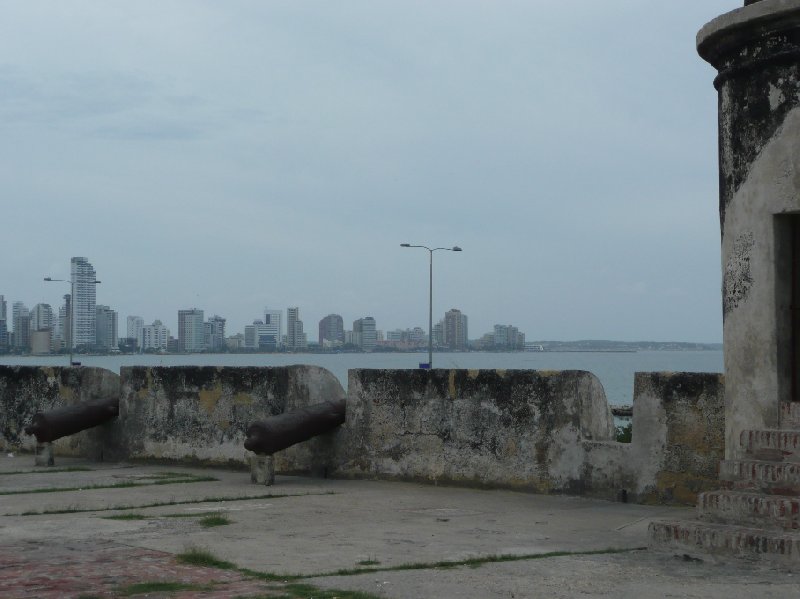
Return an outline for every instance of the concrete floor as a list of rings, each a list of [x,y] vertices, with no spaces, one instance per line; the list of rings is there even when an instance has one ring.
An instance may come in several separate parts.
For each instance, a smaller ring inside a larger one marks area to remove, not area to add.
[[[253,485],[247,472],[166,466],[95,463],[57,458],[55,468],[33,467],[33,456],[0,457],[0,550],[0,580],[3,576],[3,557],[34,548],[41,567],[61,559],[66,548],[122,547],[174,561],[169,555],[200,547],[241,567],[267,573],[304,575],[302,581],[324,588],[364,591],[378,597],[407,598],[432,597],[482,598],[495,597],[747,597],[795,597],[798,587],[793,571],[745,562],[688,561],[683,555],[647,551],[647,526],[652,519],[692,517],[692,510],[616,503],[565,496],[551,496],[376,481],[347,481],[278,476],[274,486]],[[477,565],[442,568],[435,563],[498,556],[529,556],[519,561],[491,561]],[[199,515],[224,512],[232,522],[224,527],[202,528]],[[206,482],[176,482],[175,474],[217,478]],[[128,512],[147,516],[139,520],[111,520],[106,516]],[[31,596],[24,588],[0,588],[4,597]],[[98,593],[112,597],[115,582],[112,575]],[[331,572],[369,567],[372,571],[342,576]],[[417,569],[393,569],[407,564],[421,564]],[[131,482],[142,486],[103,488]],[[536,557],[558,551],[568,555]],[[230,596],[209,593],[184,596]],[[142,507],[171,501],[173,505]]]

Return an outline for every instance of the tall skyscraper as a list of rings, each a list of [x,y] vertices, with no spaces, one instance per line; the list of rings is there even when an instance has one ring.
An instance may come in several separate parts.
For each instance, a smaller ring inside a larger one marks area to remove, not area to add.
[[[12,313],[13,335],[14,339],[13,346],[18,349],[28,349],[30,346],[30,312],[23,302],[17,302],[12,303]]]
[[[303,331],[303,323],[299,318],[299,307],[291,307],[287,309],[287,328],[286,343],[287,349],[293,351],[306,349],[307,345],[306,335]]]
[[[96,335],[95,346],[99,349],[107,351],[118,349],[118,317],[117,312],[113,310],[108,306],[98,305],[96,308]]]
[[[5,350],[8,345],[8,331],[7,308],[7,304],[3,295],[0,295],[0,350]]]
[[[143,336],[144,320],[141,316],[127,316],[127,328],[126,332],[129,339],[136,339],[136,349],[143,349]]]
[[[453,308],[445,314],[444,329],[445,344],[448,348],[456,350],[466,349],[467,345],[467,316],[462,314],[460,310]]]
[[[204,325],[204,344],[206,349],[210,351],[221,351],[225,346],[225,331],[226,319],[217,315],[213,315]]]
[[[319,345],[323,347],[340,345],[344,343],[344,335],[343,320],[341,316],[337,314],[330,314],[319,321]]]
[[[178,344],[180,351],[189,352],[202,352],[205,348],[205,338],[204,311],[194,308],[193,309],[179,310],[178,315]]]
[[[265,335],[274,336],[275,344],[275,349],[277,349],[281,346],[282,340],[282,311],[265,308],[264,313],[264,318],[263,323],[265,327]]]
[[[52,330],[54,321],[53,310],[49,304],[39,303],[41,304],[36,304],[30,313],[30,327],[31,331]]]
[[[96,343],[96,273],[86,257],[72,257],[71,262],[71,274],[72,288],[74,292],[72,311],[72,348],[91,347]]]

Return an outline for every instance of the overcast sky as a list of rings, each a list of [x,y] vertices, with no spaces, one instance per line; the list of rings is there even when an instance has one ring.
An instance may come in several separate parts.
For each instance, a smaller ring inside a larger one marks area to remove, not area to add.
[[[128,314],[161,320],[177,334],[177,309],[196,307],[228,318],[228,334],[238,333],[267,307],[298,306],[310,339],[316,339],[318,320],[329,313],[341,313],[349,330],[355,318],[372,315],[381,330],[428,325],[428,252],[401,248],[399,243],[463,247],[463,253],[434,253],[434,320],[454,306],[469,316],[469,336],[476,339],[496,323],[513,324],[533,339],[583,339],[721,341],[720,260],[714,70],[695,54],[695,33],[707,21],[742,4],[739,0],[324,1],[139,1],[49,2],[0,0],[0,292],[10,302],[60,304],[67,285],[42,282],[44,276],[68,278],[70,256],[87,256],[101,279],[96,301],[118,310],[121,337]]]

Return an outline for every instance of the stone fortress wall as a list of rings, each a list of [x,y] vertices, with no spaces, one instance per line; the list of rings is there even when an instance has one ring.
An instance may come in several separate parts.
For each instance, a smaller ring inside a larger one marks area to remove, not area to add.
[[[698,373],[637,373],[634,388],[632,444],[615,442],[613,419],[600,381],[586,371],[480,370],[350,370],[347,393],[330,372],[317,366],[263,367],[127,367],[118,375],[100,368],[0,367],[0,447],[4,452],[33,451],[35,440],[22,431],[36,411],[117,395],[120,399],[119,417],[110,423],[56,441],[56,455],[118,460],[155,460],[245,466],[251,454],[243,448],[246,428],[251,422],[325,400],[347,398],[347,422],[337,430],[275,454],[278,473],[305,473],[344,478],[377,478],[514,489],[545,493],[565,493],[636,502],[693,503],[698,492],[719,486],[717,470],[724,453],[724,399],[722,375]]]

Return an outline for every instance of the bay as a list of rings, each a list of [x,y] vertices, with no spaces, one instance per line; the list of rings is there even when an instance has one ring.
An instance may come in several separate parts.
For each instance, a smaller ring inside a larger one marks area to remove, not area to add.
[[[723,371],[723,352],[719,350],[705,351],[574,352],[532,352],[498,353],[491,352],[435,353],[432,360],[435,368],[479,369],[586,370],[596,375],[601,382],[611,405],[623,405],[632,403],[634,373],[660,371],[710,372],[719,373]],[[402,369],[417,368],[419,363],[427,361],[427,352],[414,353],[268,354],[209,354],[129,355],[75,356],[83,365],[104,368],[118,373],[123,366],[281,366],[299,364],[316,365],[328,369],[347,388],[348,370],[361,368],[380,369]],[[20,356],[2,355],[0,361],[1,365],[24,365],[67,366],[67,356]]]

